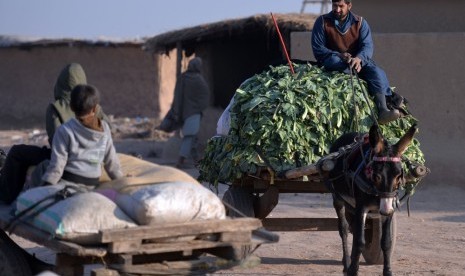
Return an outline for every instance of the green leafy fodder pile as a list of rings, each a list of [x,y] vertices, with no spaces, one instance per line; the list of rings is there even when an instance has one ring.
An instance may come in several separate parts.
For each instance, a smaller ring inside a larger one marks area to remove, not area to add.
[[[330,144],[342,134],[353,131],[367,132],[373,123],[370,114],[374,105],[370,97],[366,102],[361,88],[355,80],[352,87],[350,75],[325,71],[318,67],[307,64],[295,65],[295,75],[291,74],[288,66],[273,67],[246,80],[236,91],[230,112],[231,120],[229,135],[225,137],[213,137],[208,142],[204,157],[199,164],[199,180],[213,184],[228,183],[240,178],[245,174],[254,174],[258,167],[269,165],[275,172],[280,172],[314,163],[320,158],[329,153]],[[413,116],[407,116],[381,127],[383,136],[394,144],[416,120]],[[419,146],[419,142],[415,139],[404,155],[413,162],[424,163],[424,158]],[[264,162],[257,152],[264,156],[268,164]]]

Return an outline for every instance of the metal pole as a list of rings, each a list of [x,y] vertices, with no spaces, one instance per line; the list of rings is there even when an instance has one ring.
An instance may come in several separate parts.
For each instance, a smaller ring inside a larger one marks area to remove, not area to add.
[[[292,74],[295,74],[294,69],[287,50],[282,36],[278,25],[276,20],[272,13],[271,12],[271,16],[274,22],[274,24],[276,28],[277,32],[281,42],[282,48],[284,52],[290,67]]]

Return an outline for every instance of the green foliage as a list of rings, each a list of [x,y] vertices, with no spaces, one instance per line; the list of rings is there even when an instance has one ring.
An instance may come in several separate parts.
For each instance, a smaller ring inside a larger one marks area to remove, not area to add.
[[[353,131],[367,132],[373,123],[370,114],[374,104],[370,98],[367,104],[360,86],[354,83],[355,95],[352,88],[350,75],[325,71],[318,67],[307,64],[305,65],[294,65],[296,73],[294,77],[287,66],[270,67],[270,69],[254,76],[244,82],[237,90],[234,97],[234,103],[230,111],[231,125],[228,137],[214,137],[209,140],[204,158],[200,163],[200,181],[205,181],[216,185],[220,182],[227,183],[246,174],[256,172],[257,167],[265,165],[256,152],[257,146],[275,171],[279,172],[314,163],[323,156],[329,153],[329,147],[334,140],[344,133]],[[383,134],[390,142],[396,142],[417,119],[407,116],[381,127]],[[423,153],[419,150],[419,142],[415,139],[404,155],[413,162],[424,163]]]

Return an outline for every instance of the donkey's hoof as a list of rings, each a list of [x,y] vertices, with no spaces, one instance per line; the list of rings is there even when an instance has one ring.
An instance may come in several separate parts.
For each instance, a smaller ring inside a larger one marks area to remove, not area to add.
[[[391,270],[383,270],[383,276],[392,276],[393,274]]]
[[[358,274],[358,270],[349,268],[346,275],[349,276],[357,276]]]

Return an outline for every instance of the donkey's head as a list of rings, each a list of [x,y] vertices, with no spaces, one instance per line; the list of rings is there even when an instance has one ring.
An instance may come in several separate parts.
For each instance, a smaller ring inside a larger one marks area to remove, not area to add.
[[[397,195],[397,191],[403,181],[403,172],[401,158],[402,155],[412,140],[417,128],[414,124],[395,145],[389,145],[382,136],[379,128],[377,125],[373,125],[370,129],[369,136],[370,145],[372,149],[372,153],[368,171],[370,172],[367,176],[374,185],[380,198],[380,207],[379,205],[380,214],[385,215],[391,215],[394,211],[393,202]]]

